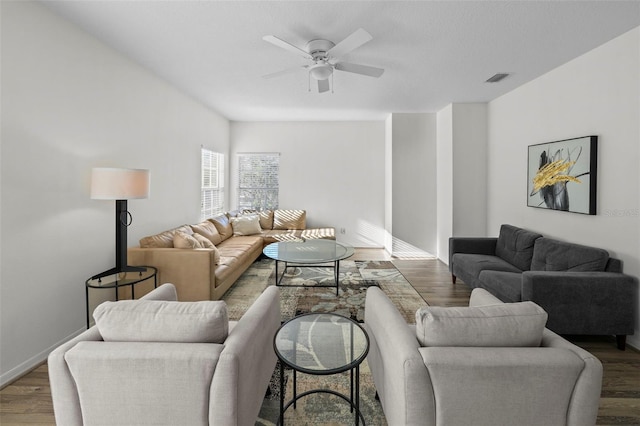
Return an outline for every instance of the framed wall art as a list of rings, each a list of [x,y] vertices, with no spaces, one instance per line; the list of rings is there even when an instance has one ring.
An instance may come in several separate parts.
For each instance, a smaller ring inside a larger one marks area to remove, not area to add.
[[[592,215],[596,214],[597,153],[597,136],[585,136],[576,138],[532,145],[528,146],[528,166],[527,205],[533,207],[571,212]]]

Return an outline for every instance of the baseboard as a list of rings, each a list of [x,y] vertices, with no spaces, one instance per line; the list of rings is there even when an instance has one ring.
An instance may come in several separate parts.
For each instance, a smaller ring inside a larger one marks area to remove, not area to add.
[[[56,348],[62,344],[74,338],[86,330],[84,327],[79,330],[32,357],[0,376],[0,389],[5,387],[37,367],[45,361],[50,353]]]

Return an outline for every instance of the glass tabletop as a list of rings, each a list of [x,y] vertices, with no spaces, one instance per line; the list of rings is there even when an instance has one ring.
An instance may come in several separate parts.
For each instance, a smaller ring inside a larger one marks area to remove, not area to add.
[[[320,239],[312,239],[301,241],[288,241],[271,243],[263,249],[263,253],[270,258],[280,261],[294,263],[320,263],[343,260],[355,254],[352,246],[332,240]]]
[[[304,314],[294,318],[281,326],[274,338],[274,349],[280,360],[297,371],[305,373],[318,375],[338,373],[352,369],[361,363],[367,355],[369,348],[369,339],[363,328],[356,322],[346,317],[336,314],[323,313],[319,314]]]
[[[90,278],[86,282],[86,286],[92,288],[113,288],[136,284],[151,278],[157,273],[157,268],[150,266],[140,266],[145,270],[132,272],[123,272],[116,274],[106,276],[99,279]]]

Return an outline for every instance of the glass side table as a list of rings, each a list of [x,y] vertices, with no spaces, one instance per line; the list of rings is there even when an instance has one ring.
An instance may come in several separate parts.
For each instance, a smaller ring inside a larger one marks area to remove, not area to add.
[[[360,410],[359,367],[369,352],[369,338],[365,330],[356,322],[346,317],[337,314],[325,313],[317,314],[313,313],[298,316],[286,322],[279,328],[274,337],[274,350],[281,363],[280,374],[280,415],[277,424],[284,425],[284,413],[292,404],[295,410],[297,400],[313,393],[327,393],[341,398],[350,404],[351,412],[355,411],[355,424],[358,425],[361,419],[364,426],[365,420]],[[330,389],[320,389],[310,390],[298,395],[296,377],[298,372],[313,375],[331,375],[340,373],[350,371],[350,395],[347,396]],[[293,369],[293,398],[285,405],[284,365]]]
[[[140,268],[146,268],[142,271],[136,272],[123,272],[99,278],[90,278],[85,283],[86,316],[87,320],[87,330],[90,326],[89,301],[89,288],[102,289],[106,289],[110,288],[115,289],[115,300],[119,301],[119,294],[118,289],[127,286],[131,286],[131,298],[135,300],[134,285],[153,278],[154,284],[154,288],[157,288],[157,268],[150,266],[140,266]]]

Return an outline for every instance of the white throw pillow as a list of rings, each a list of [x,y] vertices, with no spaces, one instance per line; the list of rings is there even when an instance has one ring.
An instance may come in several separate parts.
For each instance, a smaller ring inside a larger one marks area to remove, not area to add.
[[[473,307],[427,307],[419,309],[416,313],[416,329],[417,339],[423,347],[447,347],[451,346],[472,347],[540,347],[543,332],[547,319],[547,313],[539,306],[532,302],[519,302]]]
[[[231,223],[233,228],[233,232],[235,236],[244,236],[251,235],[260,234],[262,230],[260,224],[258,215],[247,215],[231,218]]]
[[[228,317],[226,303],[222,301],[210,301],[188,302],[148,300],[126,300],[114,302],[104,302],[97,307],[93,314],[97,328],[105,341],[173,342],[188,343],[223,343],[228,335]]]

